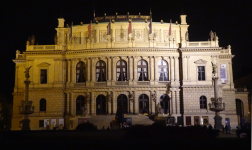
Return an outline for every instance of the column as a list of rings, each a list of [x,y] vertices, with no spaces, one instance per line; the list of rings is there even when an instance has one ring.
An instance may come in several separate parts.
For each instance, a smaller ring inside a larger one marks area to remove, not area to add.
[[[30,70],[30,78],[28,79],[32,82],[29,84],[34,84],[34,80],[33,82],[34,76],[34,69],[35,69],[33,65],[34,59],[30,59],[28,60],[29,62],[29,67],[32,66]]]
[[[175,61],[175,70],[174,68],[175,72],[175,81],[179,81],[179,66],[178,62],[179,64],[178,60],[178,56],[176,56],[174,57]]]
[[[111,114],[112,110],[112,100],[110,99],[108,99],[108,114]],[[113,93],[109,91],[108,94],[112,94]]]
[[[116,79],[116,68],[114,67],[115,65],[113,64],[117,63],[115,61],[116,57],[112,57],[112,66],[111,64],[112,68],[112,78],[115,83]]]
[[[112,105],[112,113],[115,114],[116,114],[117,108],[117,99],[116,98],[117,92],[113,92],[113,96]]]
[[[132,81],[133,77],[132,79],[133,76],[132,71],[133,73],[132,66],[133,68],[132,60],[131,56],[127,56],[128,60],[128,66],[127,64],[128,68],[127,67],[128,71],[128,75],[127,73],[128,79],[130,81]]]
[[[91,76],[91,80],[92,82],[96,82],[96,76],[95,72],[96,66],[96,62],[97,58],[92,58],[91,67],[91,73],[92,71]]]
[[[137,62],[136,61],[137,57],[135,56],[133,56],[133,77],[134,75],[133,81],[137,81]]]
[[[72,59],[72,63],[71,67],[72,65],[71,75],[72,73],[71,77],[72,77],[71,81],[72,83],[76,83],[76,73],[75,72],[76,68],[75,70],[76,66],[75,68],[76,59]]]
[[[57,67],[58,76],[57,74],[58,78],[57,76],[59,82],[62,82],[63,80],[63,59],[59,59],[58,62],[58,69]]]
[[[139,95],[138,92],[135,91],[134,105],[135,114],[139,114],[139,105],[138,102],[139,104],[138,99]]]
[[[150,77],[150,81],[154,81],[155,80],[154,75],[155,71],[153,70],[155,70],[155,66],[154,61],[152,56],[149,56],[151,68],[150,66],[150,75],[151,73]]]
[[[154,69],[153,67],[154,71],[153,73],[154,75],[154,81],[159,81],[158,76],[158,57],[154,56]]]
[[[187,69],[186,56],[184,56],[182,57],[183,69],[183,81],[187,80]]]
[[[229,64],[229,74],[230,78],[229,76],[230,82],[229,80],[230,86],[233,86],[233,75],[232,66],[232,62],[227,63]]]
[[[190,75],[190,56],[187,56],[187,80],[191,80]]]
[[[91,114],[94,115],[96,114],[96,100],[95,95],[96,97],[95,92],[91,92],[90,101],[91,99]]]
[[[71,107],[70,102],[70,93],[66,93],[67,95],[66,109],[67,113],[66,111],[66,114],[69,114],[71,109],[69,108]]]
[[[62,82],[65,83],[66,81],[66,59],[62,59]]]
[[[170,57],[171,61],[171,81],[174,81],[174,57]]]
[[[176,111],[177,109],[176,114],[181,114],[180,111],[180,94],[179,96],[180,89],[177,89],[176,92],[176,102],[177,106],[176,104],[177,108]]]
[[[90,67],[91,65],[90,61],[91,63],[91,58],[87,58],[87,82],[90,82],[90,78],[91,70],[90,68],[92,67]]]
[[[172,114],[176,114],[176,109],[175,102],[176,104],[175,99],[175,89],[172,89],[171,91],[171,95],[172,109]]]
[[[19,77],[18,70],[19,66],[15,66],[15,85],[16,91],[13,92],[18,92],[18,75]]]
[[[59,64],[58,63],[59,59],[54,59],[54,65],[55,63],[54,68],[54,81],[56,82],[60,81],[58,79],[58,75],[59,71],[58,68],[59,68]]]
[[[70,81],[71,77],[70,79],[71,73],[71,59],[68,59],[68,71],[67,75],[68,73],[67,78],[68,76],[67,82],[70,83],[71,79]]]
[[[108,65],[108,81],[111,81],[111,74],[112,64],[111,66],[112,57],[107,57]]]

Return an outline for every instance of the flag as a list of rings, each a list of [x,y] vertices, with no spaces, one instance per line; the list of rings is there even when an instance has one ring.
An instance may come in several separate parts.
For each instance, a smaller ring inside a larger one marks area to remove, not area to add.
[[[132,33],[132,18],[131,21],[129,23],[128,30],[128,34]]]
[[[111,33],[111,19],[109,23],[107,26],[107,35],[110,35]]]
[[[87,28],[88,28],[88,37],[91,37],[91,30],[92,22],[90,22],[90,23]]]
[[[170,18],[170,23],[169,32],[169,36],[171,36],[171,20]]]
[[[152,34],[152,18],[149,25],[149,34]]]

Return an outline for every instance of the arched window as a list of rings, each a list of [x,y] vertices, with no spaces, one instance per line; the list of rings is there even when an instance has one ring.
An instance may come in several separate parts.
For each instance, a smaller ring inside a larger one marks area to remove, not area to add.
[[[207,100],[205,96],[201,96],[200,99],[200,109],[207,109]]]
[[[82,115],[83,113],[82,107],[84,107],[85,103],[85,97],[81,95],[79,95],[76,100],[76,115]]]
[[[117,79],[117,81],[123,81],[127,80],[127,65],[125,61],[123,60],[119,60],[116,65]]]
[[[86,74],[85,76],[86,70],[84,62],[79,62],[76,66],[76,81],[77,83],[86,82],[86,77],[85,79]]]
[[[143,94],[139,96],[139,112],[140,114],[149,113],[149,97],[145,94]]]
[[[158,73],[159,81],[168,81],[168,63],[164,60],[160,60],[158,63]]]
[[[148,81],[148,66],[146,61],[142,59],[138,62],[137,66],[138,80],[139,81]]]
[[[40,100],[40,111],[46,111],[46,100],[44,98]]]
[[[122,94],[118,96],[117,101],[117,108],[123,109],[122,110],[123,114],[127,114],[128,110],[127,103],[128,105],[127,100],[127,96],[123,94]]]
[[[106,66],[105,62],[100,60],[100,61],[97,62],[96,67],[96,78],[97,82],[101,82],[106,81]]]
[[[167,95],[165,94],[161,96],[160,99],[161,111],[161,115],[162,113],[166,114],[170,114],[170,97]]]
[[[106,97],[103,95],[99,95],[98,97],[97,95],[96,102],[96,115],[100,115],[101,113],[101,115],[106,114]]]

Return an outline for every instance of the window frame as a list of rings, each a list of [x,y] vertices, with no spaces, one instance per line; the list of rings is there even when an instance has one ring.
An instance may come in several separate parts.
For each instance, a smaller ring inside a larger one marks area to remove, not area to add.
[[[137,81],[149,81],[148,78],[148,62],[146,60],[142,59],[140,59],[137,63]],[[146,68],[146,71],[142,71],[142,68]],[[146,65],[143,65],[143,62],[146,62]],[[146,77],[143,77],[144,75],[144,73],[146,73]],[[140,77],[142,74],[142,80],[140,80]],[[139,68],[141,68],[141,71],[138,71]],[[141,62],[141,63],[139,66],[138,63]],[[140,72],[140,75],[139,74]]]
[[[200,109],[207,109],[207,97],[203,95],[202,96],[201,95],[199,99]]]
[[[104,61],[100,60],[96,63],[95,71],[96,73],[96,82],[106,82],[107,78],[106,80],[106,63]],[[101,65],[97,66],[99,62],[100,62],[100,64]],[[104,72],[101,72],[102,69],[104,69]],[[104,63],[103,67],[101,64],[101,63]],[[97,69],[99,69],[99,72],[97,72]],[[97,75],[99,75],[98,79],[97,77]],[[99,79],[100,77],[101,79],[100,81]]]
[[[48,82],[48,78],[47,80],[48,76],[48,69],[43,69],[45,68],[42,69],[41,67],[40,72],[40,84],[47,84]],[[44,71],[46,72],[45,77],[43,80],[42,77],[44,74],[41,72]],[[42,81],[45,80],[47,81]]]
[[[197,68],[197,77],[198,81],[206,81],[206,70],[204,65],[198,65]],[[198,68],[202,67],[203,69],[203,71],[202,71]],[[202,79],[203,78],[205,79]]]
[[[158,75],[159,81],[169,81],[169,75],[168,68],[169,70],[168,62],[166,60],[160,59],[162,60],[158,61],[157,66],[158,64]],[[164,80],[164,77],[163,75],[162,78],[163,80],[160,80],[161,74],[162,72],[163,74],[166,73],[167,75],[167,80]],[[167,71],[165,72],[166,71],[162,71],[164,67],[165,69],[165,65],[163,65],[163,62],[166,62],[167,65],[166,66]],[[161,62],[161,65],[159,65],[159,62]],[[159,71],[159,68],[161,68],[161,71]],[[160,76],[159,74],[160,72]]]
[[[76,64],[76,83],[85,83],[86,81],[86,67],[84,62],[82,61],[81,61]],[[80,67],[77,66],[80,64]],[[79,70],[79,73],[77,73],[78,72]]]
[[[119,60],[118,62],[117,60],[116,67],[116,81],[123,81],[127,80],[127,62],[124,60]],[[124,64],[126,65],[122,65],[122,62],[126,63]],[[123,78],[123,74],[125,74],[124,80]],[[120,71],[117,71],[117,69],[120,69]],[[122,70],[125,69],[125,71]],[[119,79],[120,76],[121,79]],[[119,77],[118,75],[119,72]],[[118,64],[119,62],[119,66]]]
[[[39,111],[42,112],[42,111],[45,112],[46,110],[46,100],[47,99],[44,98],[40,99],[39,106]]]

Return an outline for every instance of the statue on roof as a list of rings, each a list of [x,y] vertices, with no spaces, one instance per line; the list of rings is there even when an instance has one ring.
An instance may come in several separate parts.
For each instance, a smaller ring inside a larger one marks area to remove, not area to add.
[[[214,32],[213,34],[212,29],[209,34],[210,36],[210,41],[213,41],[214,37]]]
[[[33,34],[30,39],[30,44],[33,45],[35,44],[35,36]]]

